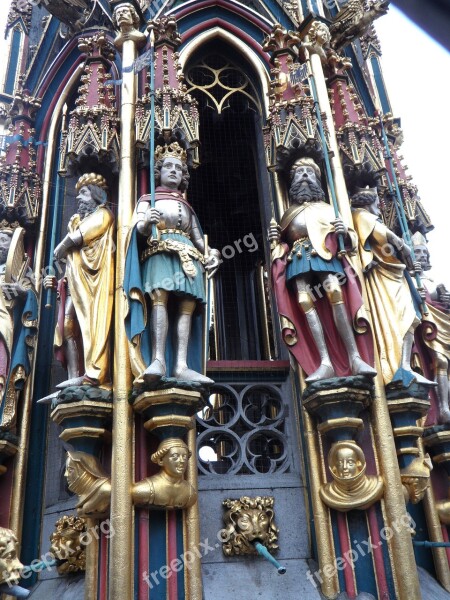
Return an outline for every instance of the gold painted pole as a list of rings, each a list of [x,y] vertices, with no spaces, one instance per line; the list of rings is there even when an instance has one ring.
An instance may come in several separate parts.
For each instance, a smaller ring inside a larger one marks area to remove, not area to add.
[[[132,408],[128,401],[128,392],[131,388],[132,380],[127,339],[124,324],[126,312],[126,306],[123,288],[126,242],[129,231],[135,200],[135,106],[137,87],[137,78],[133,66],[137,56],[137,47],[145,42],[145,35],[138,32],[125,18],[124,22],[119,24],[121,30],[115,41],[116,47],[122,51],[122,61],[123,67],[121,93],[120,120],[121,124],[121,154],[118,199],[116,261],[116,283],[115,296],[113,401],[112,468],[111,520],[115,532],[110,541],[109,580],[109,600],[131,600],[133,596],[134,563],[133,550],[133,508],[131,491],[133,458],[133,415]],[[117,6],[114,17],[126,7],[132,8],[131,3]]]
[[[193,506],[185,510],[184,516],[185,526],[185,550],[191,550],[197,556],[196,550],[200,549],[200,524],[199,507],[198,500]],[[189,566],[185,567],[186,571],[186,596],[185,600],[202,600],[203,596],[203,592],[201,566],[201,561],[198,557]],[[196,447],[196,431],[195,427],[188,432],[187,438],[189,450],[192,452],[192,459],[188,461],[187,475],[187,479],[194,489],[198,490],[197,454]]]
[[[323,595],[327,598],[335,598],[339,593],[339,582],[337,573],[337,569],[334,568],[331,576],[327,576],[324,570],[330,564],[333,568],[336,564],[336,555],[335,553],[329,511],[320,498],[319,491],[322,483],[321,480],[322,466],[316,441],[316,433],[313,420],[306,410],[300,407],[303,417],[306,443],[308,450],[310,481],[310,491],[315,533],[318,550],[319,548],[318,557],[320,575],[323,580],[321,584],[321,590]],[[302,391],[305,387],[305,383],[299,366],[297,365],[296,375],[298,378]]]
[[[93,531],[90,537],[90,541],[86,546],[86,568],[84,594],[84,600],[97,600],[98,568],[99,546],[99,539],[97,535],[98,529],[95,528],[98,524],[98,519],[87,518],[86,520],[87,532]]]
[[[381,372],[378,354],[375,350],[376,366],[378,374],[374,381],[375,386],[374,399],[372,405],[372,423],[374,427],[378,454],[383,475],[386,482],[384,495],[388,525],[406,522],[407,514],[404,500],[396,450]],[[316,82],[320,110],[326,114],[328,127],[330,135],[330,146],[333,156],[330,158],[339,208],[344,221],[352,224],[352,218],[345,180],[340,159],[340,155],[325,78],[320,58],[317,54],[311,54],[310,58],[312,71]],[[421,594],[411,536],[407,527],[399,527],[395,534],[390,540],[395,566],[394,574],[398,591],[398,600],[421,600]],[[369,306],[364,277],[360,277],[363,297],[365,306]],[[355,259],[353,266],[357,263],[356,268],[358,275],[362,275],[360,261]]]

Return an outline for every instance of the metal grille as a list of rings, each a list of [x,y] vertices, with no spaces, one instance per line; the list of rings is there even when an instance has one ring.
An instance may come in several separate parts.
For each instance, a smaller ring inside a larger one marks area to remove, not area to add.
[[[285,429],[286,423],[286,408],[282,400],[279,388],[275,385],[258,383],[250,385],[215,385],[209,401],[214,408],[207,407],[197,416],[199,471],[201,475],[246,474],[265,474],[289,472],[289,464]]]

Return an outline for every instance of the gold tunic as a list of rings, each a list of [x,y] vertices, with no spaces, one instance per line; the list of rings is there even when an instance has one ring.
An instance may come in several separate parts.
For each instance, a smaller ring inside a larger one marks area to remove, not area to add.
[[[85,368],[85,375],[101,384],[109,382],[109,343],[108,339],[111,321],[114,293],[114,249],[113,235],[114,218],[110,210],[102,205],[82,220],[78,214],[73,215],[68,226],[69,233],[80,232],[83,240],[83,246],[71,249],[67,258],[66,275],[82,336]]]
[[[364,209],[355,209],[353,213],[354,226],[359,238],[359,247],[362,264],[364,271],[372,262],[376,263],[366,272],[366,283],[369,302],[372,315],[373,326],[379,353],[382,373],[385,385],[392,381],[394,375],[400,366],[404,338],[409,329],[418,324],[419,320],[416,314],[410,290],[404,275],[405,265],[398,260],[388,239],[389,230],[376,216]],[[365,248],[367,241],[370,245],[370,249]]]

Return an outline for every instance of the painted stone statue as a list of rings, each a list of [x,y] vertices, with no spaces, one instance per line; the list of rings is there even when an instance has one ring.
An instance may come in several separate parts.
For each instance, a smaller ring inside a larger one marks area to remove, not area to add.
[[[285,341],[307,375],[306,382],[310,382],[349,374],[373,377],[377,371],[367,362],[373,362],[371,341],[368,335],[360,335],[357,343],[352,323],[358,323],[363,312],[362,299],[356,277],[348,262],[337,258],[339,234],[354,249],[356,242],[355,232],[345,226],[341,218],[336,218],[333,208],[325,201],[325,195],[320,184],[320,169],[311,158],[301,158],[294,163],[291,169],[291,183],[289,191],[290,206],[283,216],[280,225],[272,224],[269,230],[269,238],[275,246],[272,255],[272,278]],[[327,296],[329,305],[324,301]],[[363,352],[365,360],[360,356]]]
[[[364,510],[380,499],[383,493],[383,481],[381,477],[366,475],[366,460],[362,449],[353,441],[337,442],[331,447],[328,458],[328,465],[333,481],[322,486],[320,490],[320,497],[327,506],[343,512],[355,509]]]
[[[67,454],[65,476],[67,480],[69,490],[78,495],[78,502],[76,506],[78,514],[83,517],[102,518],[108,515],[110,505],[111,487],[110,479],[99,462],[97,458],[84,452],[69,451]]]
[[[20,393],[24,386],[31,369],[31,362],[34,341],[37,331],[38,305],[35,293],[31,286],[32,278],[27,275],[27,261],[23,245],[24,229],[18,228],[14,230],[6,229],[0,230],[0,414],[0,430],[13,430],[16,424],[17,414],[17,405]]]
[[[426,303],[428,312],[423,318],[422,323],[416,331],[416,338],[419,342],[418,347],[422,346],[422,352],[425,351],[425,362],[433,365],[434,378],[437,384],[438,412],[437,418],[439,424],[450,423],[450,410],[449,406],[450,396],[449,380],[450,376],[450,294],[444,284],[436,284],[427,272],[431,269],[430,257],[426,241],[423,235],[418,232],[413,237],[413,243],[415,256],[414,269],[419,275],[422,282],[423,288],[418,290],[421,297]]]
[[[430,474],[433,467],[431,459],[428,454],[428,455],[416,457],[408,466],[401,470],[401,478],[405,500],[405,502],[411,502],[415,505],[422,500],[427,490],[430,486]]]
[[[133,485],[133,502],[139,506],[151,506],[165,508],[187,508],[193,505],[197,499],[197,493],[195,489],[184,477],[191,454],[186,444],[180,438],[169,438],[160,443],[156,452],[152,454],[151,460],[162,468],[160,472]]]
[[[60,301],[55,338],[56,356],[68,370],[68,379],[56,387],[61,388],[78,385],[108,386],[110,382],[110,358],[109,335],[112,315],[114,286],[114,216],[107,206],[107,185],[103,176],[93,173],[88,173],[80,177],[76,185],[78,205],[78,212],[71,217],[68,226],[68,233],[56,248],[54,254],[55,260],[67,260],[65,276],[58,286]],[[44,287],[56,287],[56,279],[48,276],[44,281]]]
[[[376,188],[366,188],[358,191],[351,199],[354,226],[359,238],[359,247],[362,264],[366,279],[366,283],[373,322],[374,332],[377,343],[382,373],[385,385],[395,382],[407,387],[414,381],[425,384],[432,385],[430,381],[411,370],[411,354],[415,329],[419,325],[421,316],[420,307],[421,300],[404,265],[413,268],[411,251],[407,244],[393,232],[382,222],[378,196]]]
[[[0,527],[0,584],[4,584],[15,585],[19,581],[24,565],[20,562],[18,554],[19,550],[19,546],[17,538],[15,534],[12,530]],[[0,593],[5,592],[7,588],[2,587]]]
[[[128,246],[126,261],[124,287],[128,300],[128,311],[126,327],[134,376],[148,382],[158,382],[164,377],[172,377],[182,381],[211,384],[212,380],[200,373],[201,368],[203,325],[203,306],[205,302],[205,270],[212,274],[219,266],[220,252],[205,247],[204,240],[197,217],[182,193],[187,187],[189,177],[186,162],[186,152],[175,142],[168,146],[157,146],[155,157],[156,199],[154,209],[150,204],[150,195],[144,195],[139,199],[134,216],[135,222]],[[152,239],[152,225],[157,225],[157,239]],[[147,319],[148,306],[151,318]]]

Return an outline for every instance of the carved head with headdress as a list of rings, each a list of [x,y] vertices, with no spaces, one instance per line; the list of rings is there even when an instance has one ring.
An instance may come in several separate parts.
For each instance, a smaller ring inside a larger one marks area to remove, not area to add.
[[[405,468],[401,472],[401,479],[406,503],[409,499],[413,504],[417,504],[424,496],[426,491],[430,485],[430,474],[433,467],[432,462],[429,455],[427,454],[423,457],[417,457]]]
[[[328,462],[330,471],[334,479],[340,482],[345,481],[351,481],[357,479],[365,472],[366,466],[366,462],[364,454],[362,450],[358,445],[351,441],[343,441],[333,445],[329,453]]]
[[[161,169],[164,163],[168,159],[175,159],[181,162],[182,174],[181,182],[178,189],[182,192],[186,190],[188,186],[190,176],[189,175],[188,168],[186,163],[187,159],[187,153],[185,149],[181,147],[177,141],[162,146],[158,145],[155,150],[155,181],[156,185],[161,185]]]
[[[101,466],[97,458],[84,452],[74,451],[68,451],[67,455],[65,475],[67,479],[69,489],[73,492],[79,495],[85,493],[88,487],[93,483],[99,480],[107,480],[108,476]]]
[[[325,200],[325,194],[320,184],[321,172],[319,167],[313,159],[308,157],[303,157],[296,160],[292,165],[289,171],[291,184],[289,190],[289,197],[291,201],[301,204],[305,202]]]
[[[78,179],[75,188],[78,193],[76,198],[78,202],[77,212],[83,220],[84,218],[93,212],[100,206],[104,205],[107,201],[107,184],[104,177],[95,173],[86,173]]]
[[[415,260],[419,262],[421,266],[424,271],[431,269],[430,259],[430,255],[427,244],[426,239],[421,232],[416,232],[411,238],[414,250],[415,256]]]
[[[13,585],[17,583],[21,576],[21,573],[23,566],[18,557],[18,541],[16,536],[12,530],[0,527],[0,584],[4,583],[8,583]]]
[[[168,438],[160,443],[156,452],[151,455],[152,462],[159,465],[169,476],[177,478],[182,478],[186,470],[188,461],[192,454],[185,442],[180,438]]]

